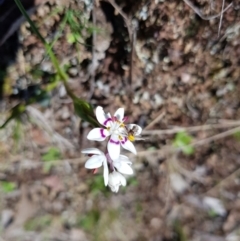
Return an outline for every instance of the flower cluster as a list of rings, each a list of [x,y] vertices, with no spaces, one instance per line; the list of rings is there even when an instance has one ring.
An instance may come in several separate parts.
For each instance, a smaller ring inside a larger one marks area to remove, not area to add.
[[[131,167],[132,162],[130,161],[128,157],[120,154],[121,146],[125,149],[135,154],[136,154],[136,150],[132,142],[138,138],[142,131],[141,127],[135,124],[125,124],[127,117],[124,117],[124,109],[120,108],[116,111],[113,117],[108,112],[107,114],[104,112],[102,107],[98,106],[96,109],[96,117],[101,126],[100,128],[95,128],[89,132],[87,137],[89,140],[100,141],[108,140],[106,149],[105,153],[96,148],[89,148],[81,151],[81,152],[90,156],[85,165],[86,168],[94,170],[94,173],[99,167],[103,166],[104,170],[103,173],[105,186],[108,185],[113,192],[118,192],[120,186],[126,186],[126,178],[121,174],[125,174],[130,175],[134,173]]]

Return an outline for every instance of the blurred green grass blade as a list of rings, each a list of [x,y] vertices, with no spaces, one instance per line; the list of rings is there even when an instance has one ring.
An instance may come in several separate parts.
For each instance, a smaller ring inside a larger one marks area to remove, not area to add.
[[[42,160],[46,162],[51,161],[57,160],[61,159],[61,154],[59,149],[55,147],[51,147],[42,157]]]
[[[53,162],[62,158],[61,153],[59,149],[55,147],[51,147],[46,153],[42,155],[42,157],[41,158],[43,162],[44,160],[43,169],[44,173],[49,173],[51,169],[56,163]]]
[[[0,127],[0,129],[6,128],[4,127],[12,120],[20,117],[23,112],[25,112],[26,108],[26,105],[24,104],[19,104],[17,105],[11,109],[11,113],[9,117],[7,119]]]
[[[87,102],[84,100],[77,97],[74,94],[70,89],[67,83],[68,77],[66,73],[63,68],[61,68],[59,63],[55,55],[52,50],[52,46],[49,45],[42,36],[38,30],[33,22],[28,15],[22,4],[20,0],[14,0],[16,4],[29,23],[34,32],[42,42],[43,43],[46,50],[59,76],[61,81],[63,81],[64,85],[69,96],[72,98],[76,114],[84,120],[88,122],[94,126],[99,126],[99,124],[96,119],[95,116],[92,106]]]

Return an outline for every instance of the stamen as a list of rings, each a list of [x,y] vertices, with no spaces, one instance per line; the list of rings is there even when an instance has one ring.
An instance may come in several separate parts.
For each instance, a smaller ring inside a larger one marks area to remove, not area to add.
[[[122,123],[121,122],[120,127],[124,128],[122,127],[125,127],[125,125],[126,124]]]
[[[135,136],[131,134],[128,135],[128,141],[129,139],[132,143],[135,139]]]

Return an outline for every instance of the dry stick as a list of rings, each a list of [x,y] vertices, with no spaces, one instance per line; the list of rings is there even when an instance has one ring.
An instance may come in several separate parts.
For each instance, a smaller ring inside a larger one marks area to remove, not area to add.
[[[129,87],[129,93],[131,98],[133,93],[132,89],[133,75],[134,58],[135,50],[136,38],[137,30],[137,26],[135,23],[134,29],[130,29],[132,30],[132,34],[131,38],[129,35],[129,37],[131,44],[131,57],[130,64],[129,81],[128,85]]]
[[[133,92],[132,89],[133,69],[133,62],[135,46],[136,34],[136,29],[135,27],[133,31],[132,25],[127,16],[122,10],[115,2],[114,0],[102,0],[109,2],[122,17],[124,20],[128,31],[131,48],[130,65],[129,77],[128,88],[129,86],[128,92],[130,97],[132,97]]]
[[[61,160],[49,161],[47,163],[50,164],[56,165],[61,164],[69,163],[74,164],[84,164],[84,163],[86,160],[85,156],[80,158],[66,159]],[[29,160],[29,162],[20,162],[19,169],[23,168],[30,169],[38,168],[46,164],[46,162],[38,162],[31,161],[31,164]],[[5,170],[13,164],[15,163],[10,163],[6,162],[8,163],[0,164],[0,170],[3,171]]]
[[[96,43],[96,30],[93,29],[92,36],[92,60],[90,74],[90,91],[88,96],[88,100],[90,100],[92,96],[94,91],[95,79],[95,75],[96,57],[95,45]],[[97,27],[96,26],[96,5],[95,0],[93,0],[92,17],[93,26]]]
[[[240,169],[239,167],[238,169],[234,171],[225,178],[222,180],[217,184],[205,192],[204,195],[208,194],[213,191],[217,188],[219,188],[224,185],[226,184],[226,182],[230,180],[239,173]]]
[[[224,119],[218,119],[218,123],[226,124],[227,122],[227,124],[231,123],[235,123],[239,121],[234,120]]]
[[[219,39],[222,24],[223,14],[225,2],[225,0],[223,0],[222,5],[221,15],[219,25],[218,33],[218,37]]]
[[[145,131],[149,129],[153,126],[158,122],[160,122],[160,121],[166,113],[164,110],[162,113],[158,115],[155,119],[144,128],[144,134],[145,132]]]
[[[233,121],[235,122],[231,122],[216,124],[211,124],[199,126],[187,127],[181,127],[172,129],[162,130],[144,130],[142,134],[143,135],[160,135],[169,134],[173,134],[177,133],[181,131],[193,132],[202,131],[213,129],[230,128],[228,127],[238,126],[240,125],[240,121]]]
[[[213,141],[221,139],[231,135],[237,132],[238,131],[240,131],[240,126],[237,127],[229,130],[204,139],[198,140],[186,146],[198,146],[208,144]],[[166,146],[162,149],[160,150],[148,151],[150,150],[139,152],[138,151],[138,156],[142,156],[154,154],[161,154],[165,155],[168,153],[170,153],[175,151],[179,151],[183,148],[178,148],[171,146]]]
[[[188,0],[183,0],[189,7],[193,9],[195,13],[199,15],[199,17],[200,17],[205,20],[211,20],[219,17],[220,16],[226,11],[234,4],[232,3],[231,3],[222,11],[218,14],[210,16],[206,16],[202,15],[201,11]]]
[[[217,140],[224,138],[233,134],[237,132],[238,131],[240,131],[240,126],[237,127],[229,130],[213,136],[200,140],[198,140],[189,145],[190,146],[197,146],[206,144],[211,142]]]
[[[114,0],[103,0],[101,1],[106,1],[110,3],[115,9],[123,18],[125,22],[127,27],[130,40],[132,43],[132,33],[133,35],[132,31],[131,24],[127,16],[122,10],[115,2]]]

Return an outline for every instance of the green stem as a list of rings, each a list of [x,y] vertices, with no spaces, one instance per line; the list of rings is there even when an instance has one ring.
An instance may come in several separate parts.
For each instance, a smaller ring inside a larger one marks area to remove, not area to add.
[[[33,22],[28,15],[28,14],[24,8],[20,0],[14,0],[19,9],[23,15],[29,23],[33,31],[41,41],[43,44],[47,52],[56,71],[64,85],[68,95],[70,96],[73,101],[76,113],[84,120],[88,121],[90,123],[95,126],[99,126],[99,124],[96,119],[91,105],[89,103],[84,100],[77,97],[70,89],[67,83],[68,77],[67,73],[61,68],[56,56],[52,50],[52,46],[46,41],[38,30]]]
[[[68,78],[67,74],[62,70],[56,57],[51,48],[51,47],[46,41],[40,33],[33,22],[28,15],[22,4],[20,0],[14,0],[19,9],[29,23],[33,31],[41,41],[44,45],[45,49],[46,49],[49,56],[57,72],[64,82],[66,82]]]

